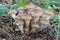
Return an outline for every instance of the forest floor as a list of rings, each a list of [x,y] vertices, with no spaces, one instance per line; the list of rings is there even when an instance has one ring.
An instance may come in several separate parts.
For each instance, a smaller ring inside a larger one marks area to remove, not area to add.
[[[47,27],[40,31],[36,33],[24,34],[23,35],[19,33],[21,32],[15,32],[14,29],[16,25],[12,25],[12,19],[9,17],[7,17],[3,16],[3,18],[0,14],[0,40],[55,40],[54,36],[52,35],[53,36],[48,35],[49,31],[50,31],[48,27]],[[5,24],[5,22],[6,22],[6,23]],[[8,24],[8,25],[7,26],[7,24]],[[9,27],[8,28],[8,26],[9,26]]]

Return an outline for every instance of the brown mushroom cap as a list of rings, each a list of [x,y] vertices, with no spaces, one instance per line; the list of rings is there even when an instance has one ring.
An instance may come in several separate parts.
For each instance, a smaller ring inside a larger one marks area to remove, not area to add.
[[[49,25],[49,21],[41,19],[40,22],[40,24],[47,25]]]
[[[34,8],[40,11],[41,10],[42,12],[42,8],[37,6]]]
[[[36,28],[40,28],[40,27],[38,23],[34,23],[33,22],[32,27]]]
[[[19,20],[15,21],[15,24],[20,25],[20,24],[24,24],[24,21],[22,20]]]
[[[49,17],[49,15],[44,14],[40,16],[42,17],[40,18],[45,19]]]
[[[27,20],[31,20],[32,18],[33,17],[29,14],[24,14],[22,17],[22,19]]]
[[[17,11],[24,10],[26,8],[22,7],[18,7]]]
[[[35,5],[31,3],[29,4],[28,4],[24,7],[27,9],[31,9],[35,8]]]
[[[15,14],[17,14],[17,11],[15,10],[10,10],[8,13],[8,15]]]
[[[32,13],[30,14],[34,17],[40,17],[42,13],[38,12],[34,12],[36,13]]]
[[[18,14],[16,18],[17,19],[22,19],[22,15],[24,14]]]
[[[42,14],[42,9],[39,7],[34,9],[36,10],[32,13],[30,14],[34,17],[40,17]]]
[[[54,13],[50,10],[45,10],[44,14],[51,15],[49,16],[54,16]]]

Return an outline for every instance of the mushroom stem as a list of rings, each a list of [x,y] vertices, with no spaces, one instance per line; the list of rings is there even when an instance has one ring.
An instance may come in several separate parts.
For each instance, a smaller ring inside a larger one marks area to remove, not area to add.
[[[23,27],[23,24],[22,24],[18,26],[18,29],[21,31],[22,35],[24,33],[23,29],[24,31]]]
[[[16,15],[15,14],[11,14],[11,16],[14,20],[16,17]]]
[[[18,29],[21,33],[22,35],[24,32],[24,27],[23,29],[24,25],[24,21],[20,19],[18,19],[20,20],[16,19],[15,23],[18,27]]]
[[[26,25],[26,30],[24,31],[28,32],[29,30],[29,28],[30,20],[27,20],[25,21]]]
[[[27,27],[28,25],[29,27],[30,21],[30,20],[26,20],[25,22]]]

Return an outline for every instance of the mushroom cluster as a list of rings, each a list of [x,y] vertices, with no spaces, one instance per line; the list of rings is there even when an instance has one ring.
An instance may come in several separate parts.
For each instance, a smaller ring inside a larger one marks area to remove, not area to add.
[[[50,25],[49,22],[50,17],[54,16],[55,15],[53,11],[48,9],[47,8],[41,16],[40,19],[41,28],[45,28]]]
[[[41,17],[41,24],[44,24],[45,21],[45,24],[50,24],[49,23],[49,21],[50,17],[54,16],[54,12],[53,12],[50,10],[45,10],[43,15]],[[43,22],[43,20],[44,20],[44,21]],[[46,23],[46,22],[47,22],[48,23]]]
[[[48,22],[46,21],[41,20],[41,18],[43,18],[47,19],[45,18],[49,16],[43,15],[42,16],[43,13],[42,8],[39,7],[34,5],[35,4],[29,3],[31,4],[28,4],[24,7],[18,7],[18,9],[16,10],[10,10],[8,13],[8,15],[12,17],[15,21],[13,24],[16,24],[18,26],[15,30],[15,31],[19,31],[23,34],[26,33],[30,33],[34,32],[32,33],[40,31],[41,24],[44,23],[46,24],[47,22],[48,25]],[[50,13],[51,13],[53,12],[48,13],[50,12],[46,11],[45,12],[45,13],[50,15]],[[46,18],[48,19],[50,18]],[[52,16],[53,15],[51,15],[51,16]],[[44,17],[44,16],[45,16],[46,17]],[[45,23],[45,22],[46,22],[46,23]]]

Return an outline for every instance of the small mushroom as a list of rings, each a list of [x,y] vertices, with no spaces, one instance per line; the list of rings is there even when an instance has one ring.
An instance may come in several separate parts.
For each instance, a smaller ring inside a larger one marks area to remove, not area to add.
[[[38,23],[32,23],[31,27],[32,26],[31,32],[34,32],[32,33],[37,32],[40,30],[40,27]]]
[[[8,16],[9,14],[14,20],[16,17],[17,11],[15,10],[11,10],[8,12]]]
[[[50,16],[54,16],[54,12],[53,12],[50,10],[45,10],[44,14],[46,14]]]
[[[51,10],[45,10],[43,15],[41,17],[49,21],[50,17],[55,15],[54,14]]]
[[[25,31],[28,32],[29,30],[29,26],[31,19],[32,21],[32,16],[28,14],[24,14],[22,17],[23,20],[24,18],[26,27]]]
[[[43,16],[42,14],[40,18],[42,19],[46,19],[48,22],[51,16],[47,15],[48,14],[43,14]]]
[[[35,22],[38,22],[39,20],[39,18],[42,14],[42,10],[39,9],[35,9],[35,12],[31,13],[31,14],[33,17]]]
[[[31,9],[35,8],[35,5],[31,3],[29,4],[28,4],[24,7],[27,9]]]
[[[25,9],[24,7],[18,7],[17,12],[18,10],[19,14],[23,14]]]
[[[37,6],[34,8],[38,10],[38,11],[42,11],[42,8]]]
[[[40,22],[40,24],[45,25],[49,25],[49,21],[45,19],[41,19]]]
[[[23,35],[24,32],[24,27],[23,29],[24,25],[24,21],[22,20],[17,20],[14,22],[18,27],[17,31],[19,29]]]
[[[34,13],[35,10],[33,9],[29,9],[27,10],[28,14]]]
[[[23,14],[18,14],[16,18],[17,19],[22,19]]]
[[[28,14],[30,14],[34,11],[35,5],[31,3],[29,5],[28,3],[25,7],[26,11],[27,9]]]
[[[44,19],[50,16],[48,15],[44,14],[40,16],[42,17],[39,17]]]

